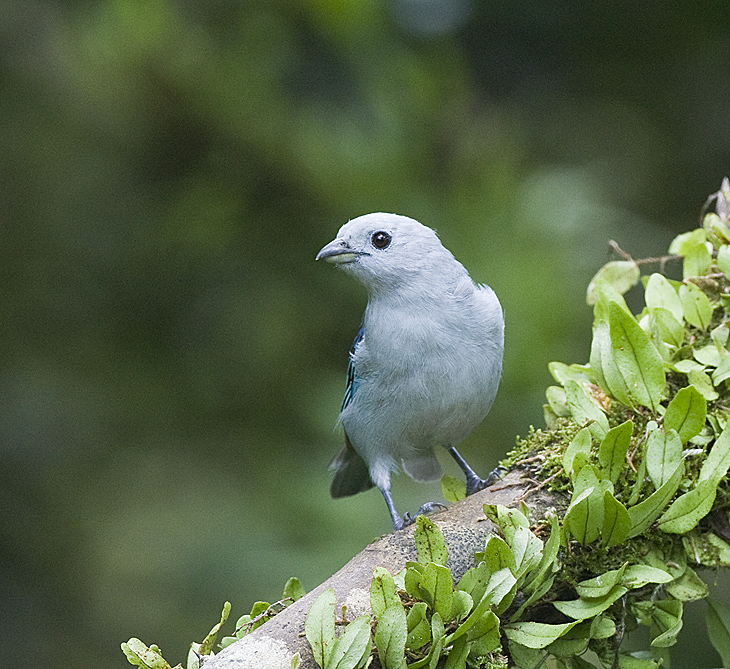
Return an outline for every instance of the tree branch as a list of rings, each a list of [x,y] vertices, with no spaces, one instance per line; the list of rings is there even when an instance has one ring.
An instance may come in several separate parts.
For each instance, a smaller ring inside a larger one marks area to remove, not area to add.
[[[292,656],[298,652],[302,658],[301,669],[317,669],[307,641],[303,635],[306,616],[312,604],[324,589],[333,587],[337,596],[336,612],[339,619],[344,606],[344,616],[349,620],[370,611],[369,591],[374,567],[386,567],[393,574],[405,567],[406,561],[415,560],[414,524],[399,531],[388,534],[369,545],[326,581],[255,630],[205,662],[203,669],[289,669]],[[506,475],[502,481],[453,505],[446,510],[430,516],[445,536],[449,552],[448,566],[457,582],[468,568],[474,566],[474,553],[483,550],[486,539],[493,527],[482,512],[484,503],[509,505],[521,498],[533,485],[530,481],[524,480],[516,470]],[[543,489],[539,493],[530,495],[526,502],[534,516],[541,517],[546,507],[552,506],[551,494]]]

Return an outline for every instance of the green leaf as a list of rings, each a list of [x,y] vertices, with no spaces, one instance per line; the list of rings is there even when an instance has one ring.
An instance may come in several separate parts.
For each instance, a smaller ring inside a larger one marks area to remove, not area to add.
[[[577,499],[587,488],[595,488],[599,485],[599,480],[596,469],[593,465],[585,465],[578,473],[574,481],[573,500]]]
[[[512,543],[512,551],[514,556],[515,564],[513,571],[513,575],[518,579],[538,565],[540,562],[542,555],[543,544],[528,528],[521,527],[516,529]]]
[[[534,603],[539,600],[548,592],[555,582],[556,576],[555,574],[550,574],[546,579],[541,582],[539,586],[535,588],[528,598],[523,600],[521,605],[514,612],[510,617],[510,621],[519,621],[521,618],[524,611]]]
[[[709,300],[702,290],[695,284],[689,281],[680,285],[679,292],[679,296],[682,303],[684,316],[685,320],[692,325],[700,329],[705,330],[710,326],[713,313],[713,307]]]
[[[622,653],[618,658],[618,669],[658,669],[660,665],[660,662],[648,659],[646,659]]]
[[[601,530],[602,541],[605,548],[609,548],[620,544],[627,539],[631,526],[631,520],[627,509],[620,501],[616,499],[610,491],[606,490],[604,494],[603,524]]]
[[[705,241],[706,237],[706,232],[702,229],[698,228],[688,232],[682,233],[674,238],[670,244],[669,251],[670,254],[677,254],[682,256],[686,255],[687,251],[698,243]]]
[[[574,459],[578,453],[584,453],[586,457],[583,465],[587,460],[587,456],[589,456],[591,448],[591,431],[586,427],[578,431],[565,450],[562,460],[563,466],[567,474],[573,479],[577,472],[573,468]]]
[[[713,341],[722,353],[727,354],[726,346],[730,340],[730,328],[727,323],[722,323],[710,332]]]
[[[611,285],[618,293],[623,294],[640,281],[640,270],[637,264],[633,261],[628,261],[612,261],[605,264],[594,276],[588,286],[586,300],[589,306],[594,305],[599,298],[599,292],[597,286],[599,281],[604,281]]]
[[[693,569],[689,568],[678,578],[669,583],[666,587],[669,594],[676,599],[684,602],[701,600],[707,597],[708,593],[708,586],[697,574]]]
[[[634,404],[625,381],[617,365],[611,342],[609,325],[607,320],[597,320],[594,325],[590,356],[590,365],[597,377],[599,385],[606,394],[613,397],[626,406],[634,408]]]
[[[600,534],[604,523],[604,493],[608,490],[612,496],[613,486],[609,480],[598,480],[593,466],[587,465],[581,469],[576,479],[574,485],[573,499],[566,512],[564,520],[564,525],[577,541],[585,545],[596,540]]]
[[[621,579],[621,583],[630,589],[634,589],[642,587],[649,583],[669,583],[674,579],[666,570],[646,565],[628,565]]]
[[[261,614],[265,612],[271,606],[269,602],[262,601],[258,601],[253,604],[251,609],[250,616],[252,619],[257,617]],[[262,620],[259,624],[263,624],[263,618]]]
[[[603,612],[626,593],[628,589],[621,585],[615,585],[604,597],[585,599],[581,598],[577,600],[567,601],[555,601],[553,604],[557,610],[566,615],[577,620],[583,620],[591,618]]]
[[[730,466],[730,427],[723,429],[722,434],[718,437],[707,456],[700,470],[699,481],[712,481],[716,486],[725,476]]]
[[[448,557],[448,553],[445,541],[443,535],[436,525],[428,518],[424,515],[419,515],[416,519],[415,540],[418,562],[423,565],[432,562],[445,566]]]
[[[456,639],[465,634],[478,622],[486,615],[490,612],[490,608],[492,600],[492,593],[486,593],[466,619],[460,624],[452,635],[452,639]],[[512,575],[508,570],[504,570],[509,574]]]
[[[136,638],[131,638],[125,643],[121,643],[121,648],[129,663],[142,669],[172,669],[170,665],[164,659],[155,646],[148,648],[143,642]]]
[[[702,533],[699,537],[692,535],[683,538],[683,543],[686,552],[694,560],[700,564],[711,567],[730,567],[730,545],[714,533],[709,532],[707,533]]]
[[[723,666],[726,668],[730,667],[730,611],[719,601],[708,596],[707,601],[708,606],[705,617],[706,625],[709,637],[711,643],[722,659]]]
[[[698,389],[698,390],[707,401],[714,401],[720,396],[715,390],[711,379],[708,374],[701,370],[691,370],[687,372],[688,382]]]
[[[438,613],[443,621],[447,622],[452,619],[453,605],[453,584],[451,572],[448,568],[440,564],[431,562],[426,565],[421,578],[421,587],[427,595],[426,600],[434,611]]]
[[[650,311],[650,322],[652,326],[654,335],[661,341],[676,348],[680,348],[684,342],[685,333],[682,321],[678,321],[667,309],[658,308]]]
[[[198,653],[201,655],[209,655],[213,649],[215,643],[221,626],[227,621],[231,610],[231,602],[226,601],[223,607],[219,622],[215,625],[201,643],[198,649]]]
[[[666,648],[676,644],[676,638],[683,625],[682,619],[683,607],[682,602],[677,600],[660,600],[655,603],[653,618],[652,632],[657,631],[660,633],[652,639],[651,646],[658,648]]]
[[[551,529],[550,535],[543,547],[541,561],[535,570],[530,574],[528,579],[523,583],[522,588],[526,593],[534,593],[546,579],[548,573],[552,571],[555,564],[560,546],[560,526],[556,515],[552,514],[549,518]]]
[[[692,353],[695,360],[705,367],[707,366],[716,367],[720,364],[722,357],[717,345],[714,342],[698,348],[693,348]],[[727,357],[727,352],[725,352],[725,357]]]
[[[520,622],[510,623],[504,626],[504,633],[510,641],[514,641],[529,648],[537,649],[544,648],[570,630],[578,623],[576,622],[555,625],[535,622]]]
[[[479,602],[486,591],[491,574],[491,572],[485,562],[481,561],[478,565],[466,571],[457,585],[457,589],[465,592],[470,595],[474,602]],[[481,559],[474,556],[477,560]]]
[[[568,407],[564,388],[557,386],[549,386],[546,390],[546,398],[550,407],[555,414],[560,417],[566,417],[570,416],[570,411]]]
[[[539,649],[535,649],[529,648],[512,640],[508,640],[508,646],[513,665],[516,667],[542,668],[547,655],[546,651]]]
[[[444,624],[438,612],[434,612],[431,619],[431,637],[432,639],[430,652],[428,658],[428,663],[429,669],[434,669],[438,663],[443,648],[445,644],[445,633]]]
[[[730,276],[730,247],[726,244],[721,246],[718,250],[717,257],[716,261],[718,266],[721,270],[726,276]]]
[[[564,519],[564,526],[577,541],[584,545],[593,541],[598,538],[602,521],[602,517],[600,525],[597,521],[591,522],[590,505],[589,498],[593,495],[595,488],[591,487],[584,490],[575,498],[572,501],[566,512]]]
[[[415,602],[407,615],[407,626],[408,634],[406,642],[406,647],[412,650],[417,650],[424,646],[431,639],[431,631],[427,616],[427,604],[424,602]]]
[[[573,667],[578,666],[568,659],[583,654],[588,646],[590,639],[590,623],[586,621],[579,624],[574,627],[564,635],[549,645],[546,649],[550,654],[563,659],[566,665]]]
[[[515,557],[512,550],[508,544],[500,537],[491,533],[487,539],[484,552],[475,553],[475,559],[485,562],[487,573],[493,573],[505,567],[512,569],[515,567]],[[514,538],[514,531],[510,535]]]
[[[676,290],[662,274],[654,273],[649,278],[645,290],[644,296],[646,305],[651,312],[660,309],[668,311],[674,317],[675,321],[681,324],[683,317],[683,309],[681,301]]]
[[[328,588],[322,592],[312,605],[306,618],[305,625],[305,635],[311,647],[315,661],[323,669],[329,669],[329,661],[335,641],[335,620],[334,609],[336,598],[334,589]]]
[[[658,528],[667,533],[682,534],[690,531],[711,509],[715,499],[717,487],[715,481],[701,481],[695,488],[677,498],[659,519]]]
[[[712,374],[712,380],[715,386],[719,385],[724,381],[730,378],[730,356],[725,356],[721,361],[717,367]]]
[[[630,397],[637,402],[656,411],[664,393],[665,385],[664,365],[661,356],[647,335],[634,318],[615,303],[610,303],[609,308],[609,327],[613,352],[619,370],[626,384]]]
[[[515,588],[517,584],[517,580],[509,569],[505,568],[496,572],[491,575],[487,590],[484,597],[491,596],[493,607],[498,614],[502,613],[509,605],[512,601],[514,597]]]
[[[673,430],[666,434],[657,428],[649,433],[646,446],[646,454],[647,472],[654,485],[655,489],[659,489],[670,477],[682,460],[682,443],[677,433]]]
[[[636,536],[646,530],[659,516],[668,502],[673,497],[680,485],[684,472],[684,461],[681,461],[672,475],[662,486],[651,495],[638,504],[631,506],[628,510],[631,521],[631,529],[629,533],[629,538]]]
[[[370,597],[371,607],[376,618],[379,620],[381,616],[388,608],[402,606],[401,600],[397,593],[395,582],[392,576],[388,570],[382,567],[375,567],[371,584],[370,593]]]
[[[452,503],[457,502],[466,497],[466,483],[460,479],[450,475],[444,475],[441,479],[441,486],[442,494],[445,500]]]
[[[627,508],[634,506],[642,495],[643,485],[646,478],[646,457],[641,457],[635,477],[635,483],[626,504]],[[653,420],[648,423],[656,425],[656,424]]]
[[[634,427],[631,419],[609,430],[600,445],[598,453],[598,458],[601,474],[601,478],[609,480],[615,484],[620,474],[626,466],[626,457]]]
[[[707,406],[705,399],[697,389],[690,385],[678,391],[667,407],[664,419],[665,430],[676,430],[683,444],[700,432],[705,425]]]
[[[462,638],[467,639],[471,647],[471,654],[478,656],[485,656],[498,648],[500,644],[500,622],[498,617],[493,611],[487,611],[485,615],[481,616],[469,630],[467,636]]]
[[[670,243],[669,254],[677,254],[685,257],[694,250],[697,246],[706,244],[707,238],[707,232],[702,228],[698,228],[689,232],[683,233],[679,235]]]
[[[652,548],[645,554],[641,558],[644,564],[666,572],[674,579],[679,578],[687,568],[687,560],[684,551],[675,543],[672,547],[666,547],[664,551],[657,548]]]
[[[375,635],[375,642],[378,652],[378,656],[383,669],[401,669],[404,662],[406,640],[408,635],[407,628],[406,615],[403,605],[396,607],[390,607],[382,613],[377,625]]]
[[[423,594],[420,585],[424,567],[419,563],[408,561],[406,564],[406,571],[404,577],[404,586],[407,593],[415,599],[423,599]]]
[[[463,620],[468,615],[472,608],[474,603],[472,598],[469,594],[462,590],[457,589],[453,593],[453,603],[452,618],[458,621]]]
[[[580,426],[588,422],[588,428],[593,436],[599,441],[603,439],[609,428],[607,418],[604,412],[587,392],[584,387],[573,380],[569,379],[565,384],[567,403],[575,420]]]
[[[683,266],[683,278],[703,276],[706,274],[709,267],[712,262],[712,256],[707,247],[707,242],[702,242],[688,249],[685,255]]]
[[[332,650],[328,669],[355,669],[364,665],[366,657],[371,653],[371,621],[369,615],[363,615],[350,622],[343,633],[336,641]]]
[[[469,651],[468,643],[466,637],[462,637],[454,643],[448,655],[444,664],[443,669],[466,669],[466,662]]]
[[[296,601],[306,594],[306,591],[297,577],[290,577],[287,581],[284,587],[283,594],[283,598],[291,597],[295,601]]]
[[[485,515],[497,525],[508,543],[512,542],[513,536],[516,528],[521,527],[530,528],[530,523],[527,517],[520,510],[513,508],[509,508],[500,504],[483,504]]]
[[[622,583],[623,576],[627,568],[627,562],[619,569],[606,572],[596,577],[578,583],[575,587],[576,591],[580,597],[585,598],[599,599],[606,596],[620,583]]]
[[[688,374],[692,371],[702,371],[706,368],[701,364],[691,359],[683,359],[676,362],[673,366],[674,370],[684,374]],[[692,349],[693,353],[696,350]]]
[[[594,323],[601,321],[608,321],[608,314],[609,304],[614,303],[629,314],[631,313],[622,294],[620,293],[607,281],[599,280],[595,284],[597,298],[594,307]]]
[[[605,617],[597,617],[590,622],[590,635],[592,639],[605,639],[614,636],[616,632],[616,624],[611,618]]]
[[[569,365],[559,362],[550,362],[548,365],[548,370],[557,382],[564,386],[567,380],[571,379],[580,383],[589,383],[593,380],[589,376],[585,367],[578,365]]]

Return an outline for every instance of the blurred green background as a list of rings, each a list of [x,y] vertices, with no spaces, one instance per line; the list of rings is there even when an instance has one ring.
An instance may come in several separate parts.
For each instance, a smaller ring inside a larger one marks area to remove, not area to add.
[[[118,644],[134,635],[159,644],[173,664],[216,622],[223,601],[230,598],[237,618],[257,599],[276,600],[288,575],[313,588],[391,524],[378,491],[339,501],[329,499],[327,464],[341,444],[335,423],[344,386],[346,355],[366,301],[361,286],[313,257],[347,219],[377,210],[407,214],[434,228],[476,279],[495,288],[507,313],[506,355],[502,387],[492,413],[461,451],[482,474],[532,425],[541,425],[548,361],[586,362],[592,316],[583,299],[587,281],[605,259],[611,238],[636,257],[663,253],[674,234],[695,227],[703,201],[730,169],[730,36],[725,2],[495,2],[472,0],[277,0],[242,2],[227,0],[6,0],[0,8],[0,445],[0,646],[13,667],[128,667]],[[441,496],[438,484],[423,487],[399,476],[393,490],[401,512]],[[718,659],[685,630],[692,666],[707,666]]]

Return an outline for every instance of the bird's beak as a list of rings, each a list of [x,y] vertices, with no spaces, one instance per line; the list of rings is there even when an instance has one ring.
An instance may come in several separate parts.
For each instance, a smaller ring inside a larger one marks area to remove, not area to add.
[[[335,239],[320,250],[315,259],[316,260],[323,260],[335,264],[340,264],[352,262],[356,260],[358,256],[363,255],[363,253],[352,250],[346,241],[342,239]]]

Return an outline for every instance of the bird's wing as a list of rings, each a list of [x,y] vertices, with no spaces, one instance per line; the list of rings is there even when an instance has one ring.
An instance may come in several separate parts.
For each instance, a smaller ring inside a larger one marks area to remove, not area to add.
[[[340,498],[354,495],[372,488],[374,484],[370,477],[368,466],[352,446],[345,432],[345,444],[335,457],[330,464],[329,469],[336,472],[331,485],[330,491],[333,498]]]
[[[355,368],[353,360],[353,357],[357,347],[363,339],[364,335],[364,327],[361,326],[354,340],[350,350],[348,362],[346,388],[342,404],[341,411],[345,409],[351,402],[354,396],[357,386],[357,382],[355,376]]]

